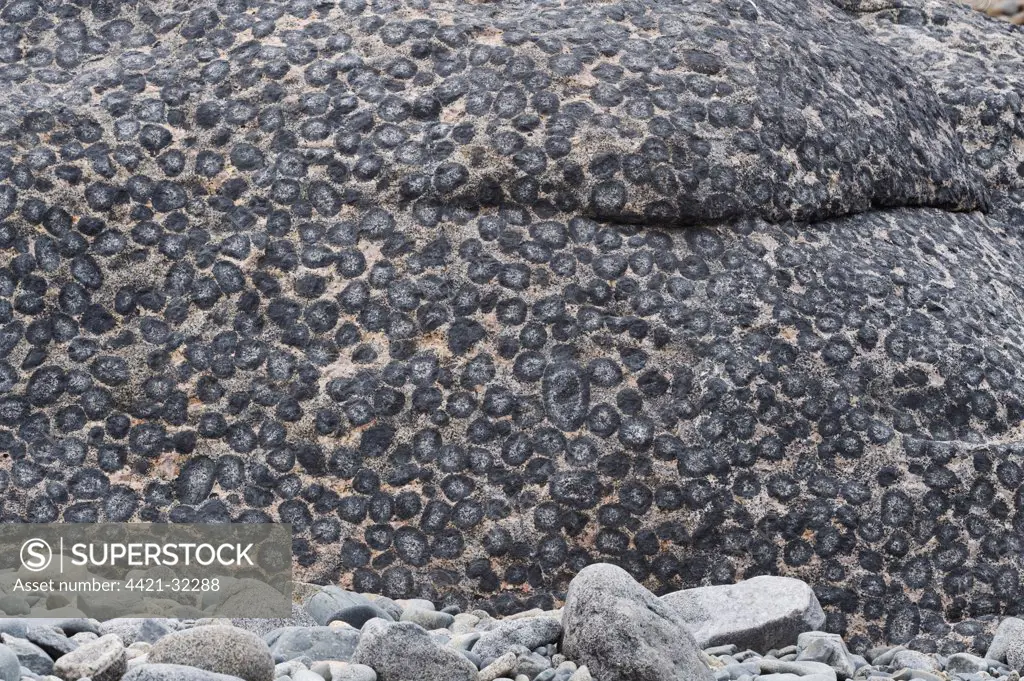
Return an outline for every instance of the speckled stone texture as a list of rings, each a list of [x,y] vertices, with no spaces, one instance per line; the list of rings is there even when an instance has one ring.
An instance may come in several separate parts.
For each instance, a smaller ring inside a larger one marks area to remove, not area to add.
[[[984,175],[997,200],[1011,215],[1007,218],[1019,225],[1024,219],[1020,206],[1024,196],[1021,192],[1024,173],[1024,125],[1021,118],[1021,95],[1024,90],[1024,36],[1021,27],[1000,23],[957,4],[936,0],[883,0],[877,11],[857,14],[859,21],[870,33],[873,39],[905,55],[930,84],[931,89],[947,106],[958,134],[971,161]]]
[[[813,584],[832,630],[858,650],[886,641],[923,649],[984,651],[998,615],[1020,612],[1022,362],[1020,106],[1020,31],[958,5],[780,0],[487,3],[344,0],[334,3],[229,0],[209,3],[0,0],[0,481],[3,520],[292,522],[298,577],[399,598],[418,596],[508,613],[561,599],[571,576],[594,560],[617,562],[656,593],[766,574],[793,575]]]

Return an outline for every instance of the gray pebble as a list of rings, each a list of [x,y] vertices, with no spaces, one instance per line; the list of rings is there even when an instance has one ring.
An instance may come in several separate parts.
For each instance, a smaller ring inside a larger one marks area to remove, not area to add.
[[[112,634],[107,634],[95,640],[81,645],[75,650],[58,659],[53,669],[54,674],[65,681],[72,681],[84,677],[89,677],[95,681],[118,681],[127,669],[127,655],[121,639]]]
[[[896,654],[908,649],[902,646],[895,646],[879,652],[873,657],[869,654],[873,651],[869,651],[868,659],[870,660],[871,664],[877,667],[890,665]]]
[[[454,616],[448,613],[441,612],[414,607],[407,607],[402,613],[400,621],[412,622],[419,625],[428,630],[441,629],[449,627],[454,621]]]
[[[532,678],[553,666],[547,658],[535,653],[528,654],[521,654],[516,657],[514,667],[516,674],[525,674]]]
[[[319,674],[309,670],[303,670],[299,669],[291,675],[293,681],[324,681],[325,677]]]
[[[311,661],[324,660],[349,660],[360,639],[360,633],[356,630],[318,626],[314,627],[287,627],[270,632],[263,638],[269,646],[275,662],[280,662],[305,657]]]
[[[934,658],[927,654],[911,650],[903,650],[895,654],[890,664],[891,667],[898,669],[905,668],[913,670],[935,671],[939,671],[940,667]]]
[[[917,669],[902,668],[891,677],[900,681],[908,681],[911,679],[919,679],[922,681],[947,681],[942,675],[929,671]]]
[[[52,659],[56,659],[72,651],[78,647],[78,643],[70,639],[58,628],[47,626],[29,626],[26,633],[26,639],[43,649]]]

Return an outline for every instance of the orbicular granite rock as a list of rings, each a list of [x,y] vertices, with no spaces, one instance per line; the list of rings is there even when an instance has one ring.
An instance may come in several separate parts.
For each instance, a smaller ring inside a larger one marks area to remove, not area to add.
[[[595,561],[614,561],[658,594],[772,573],[813,583],[830,631],[843,633],[854,650],[873,642],[984,649],[995,615],[1014,608],[1020,597],[1022,354],[1020,30],[939,0],[528,2],[233,0],[208,3],[16,1],[0,3],[0,515],[6,521],[284,521],[294,526],[297,577],[388,596],[484,605],[505,613],[559,601],[573,575]],[[324,622],[345,607],[326,599]]]

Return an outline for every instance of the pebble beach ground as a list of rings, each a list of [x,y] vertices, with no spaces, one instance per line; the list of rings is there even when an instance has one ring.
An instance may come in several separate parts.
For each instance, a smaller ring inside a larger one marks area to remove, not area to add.
[[[465,612],[419,599],[398,600],[331,587],[312,587],[288,620],[244,619],[175,620],[146,618],[37,620],[11,618],[0,620],[0,681],[384,681],[848,681],[1018,681],[1024,661],[1024,620],[1005,618],[987,649],[944,654],[923,652],[899,645],[851,651],[841,636],[819,630],[826,618],[811,588],[797,579],[764,576],[733,585],[694,589],[656,597],[618,567],[599,563],[583,570],[571,583],[565,606],[554,611],[533,610],[498,619],[481,610]]]

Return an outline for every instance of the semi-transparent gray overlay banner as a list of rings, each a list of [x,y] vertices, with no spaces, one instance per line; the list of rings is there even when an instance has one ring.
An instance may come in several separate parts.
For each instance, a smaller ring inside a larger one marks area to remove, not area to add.
[[[103,620],[119,617],[164,617],[187,618],[216,617],[274,618],[291,616],[292,590],[291,526],[287,524],[172,524],[124,523],[70,524],[0,524],[0,615],[39,618],[89,617]]]

